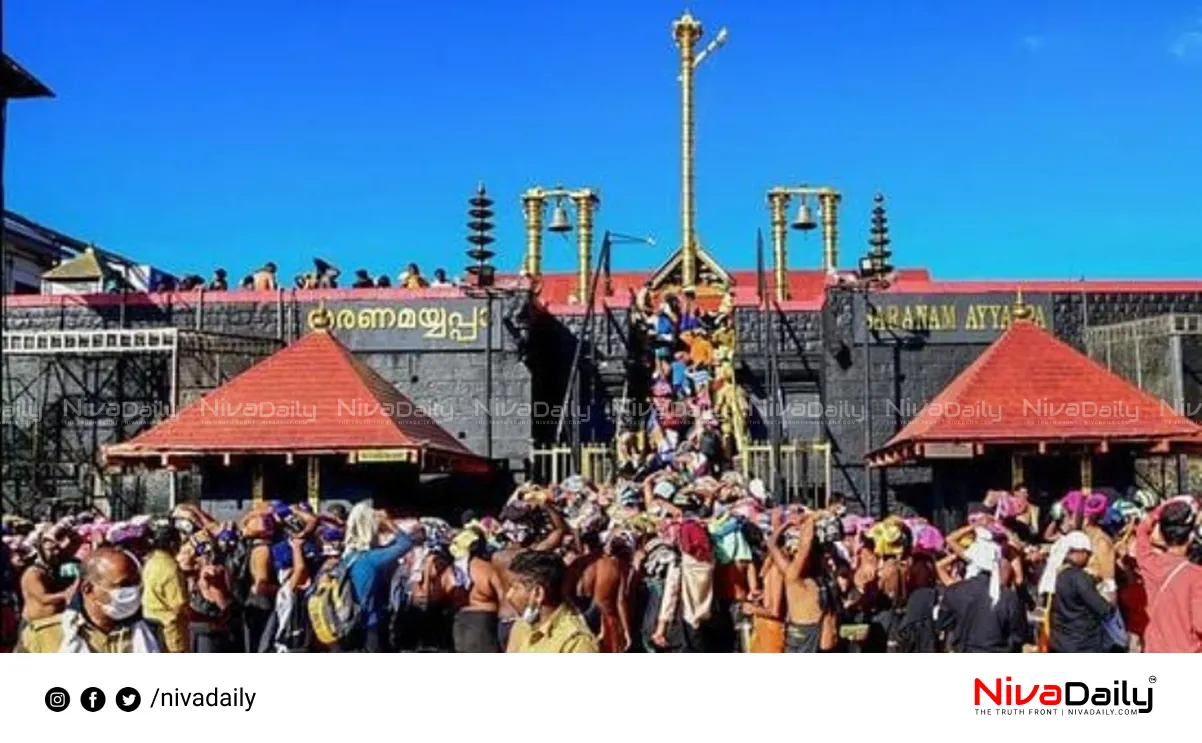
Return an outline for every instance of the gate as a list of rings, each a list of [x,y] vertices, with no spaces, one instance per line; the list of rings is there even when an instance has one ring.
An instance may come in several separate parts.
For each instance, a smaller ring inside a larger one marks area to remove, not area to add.
[[[785,492],[774,494],[779,502],[824,506],[830,490],[832,471],[831,467],[830,444],[822,441],[793,440],[781,444],[781,463]],[[529,477],[532,481],[544,485],[557,483],[578,472],[588,481],[607,482],[616,474],[616,453],[612,443],[593,443],[580,446],[580,467],[575,466],[572,447],[565,445],[533,448],[531,452]],[[748,479],[759,478],[770,490],[775,484],[772,457],[772,444],[767,441],[754,441],[748,444],[744,454],[735,457],[734,467]]]
[[[792,504],[796,503],[814,507],[825,506],[830,489],[832,473],[829,442],[795,440],[780,443],[780,462],[784,493],[772,493],[778,503]],[[735,458],[735,466],[749,479],[761,479],[770,493],[776,484],[771,441],[751,441],[746,450]]]

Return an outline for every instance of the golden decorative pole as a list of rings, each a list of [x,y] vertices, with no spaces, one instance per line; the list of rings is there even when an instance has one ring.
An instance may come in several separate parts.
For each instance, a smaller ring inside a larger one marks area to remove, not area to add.
[[[831,275],[837,270],[838,256],[838,207],[841,201],[841,194],[834,188],[827,186],[810,186],[805,184],[796,186],[780,186],[770,189],[767,193],[772,221],[775,258],[774,274],[777,287],[776,296],[778,301],[788,300],[787,233],[787,212],[792,197],[799,197],[797,217],[792,224],[792,228],[804,232],[809,232],[818,227],[807,199],[813,198],[817,199],[822,218],[823,256],[823,270]]]
[[[1090,453],[1081,454],[1080,464],[1081,491],[1088,496],[1092,491],[1093,479],[1093,459]]]
[[[787,212],[790,196],[788,192],[782,189],[773,189],[768,195],[771,212],[771,219],[774,259],[774,273],[775,293],[777,301],[783,302],[788,300],[787,259]]]
[[[693,74],[694,50],[703,32],[702,25],[687,12],[673,24],[673,34],[680,52],[681,116],[681,148],[682,168],[681,175],[682,263],[682,282],[685,287],[694,287],[696,280],[696,247],[694,233],[695,208],[693,187],[694,183],[694,79]]]
[[[598,201],[597,197],[591,189],[582,189],[569,194],[576,208],[578,225],[577,231],[578,269],[578,295],[581,303],[587,303],[590,290],[591,268],[591,249],[593,234],[593,210]]]
[[[545,206],[545,198],[539,189],[530,189],[523,195],[522,200],[526,231],[526,255],[523,264],[523,272],[532,279],[536,278],[541,275],[543,213]]]
[[[823,267],[826,273],[831,274],[836,273],[838,264],[837,231],[837,209],[842,196],[832,189],[824,189],[818,191],[818,197],[822,219],[823,241]]]
[[[1024,455],[1021,453],[1012,453],[1011,458],[1011,487],[1015,488],[1020,484],[1025,483],[1024,462]]]
[[[544,229],[559,234],[565,234],[573,229],[567,209],[563,205],[565,201],[574,206],[578,223],[577,247],[578,255],[578,286],[575,295],[581,303],[585,303],[590,289],[591,271],[591,249],[593,236],[594,214],[600,203],[598,191],[592,188],[571,189],[560,186],[549,188],[535,186],[525,192],[522,199],[526,230],[526,256],[522,267],[532,279],[541,275],[543,212],[549,199],[556,202],[550,223]]]
[[[320,495],[321,491],[320,480],[320,458],[314,455],[307,458],[307,499],[314,512],[320,511]]]
[[[702,24],[686,11],[672,26],[673,35],[680,53],[681,117],[681,155],[682,159],[681,208],[682,229],[681,250],[682,283],[688,289],[696,286],[697,246],[695,232],[694,176],[694,71],[701,61],[725,42],[727,29],[722,29],[711,43],[698,55],[694,49],[704,34]]]

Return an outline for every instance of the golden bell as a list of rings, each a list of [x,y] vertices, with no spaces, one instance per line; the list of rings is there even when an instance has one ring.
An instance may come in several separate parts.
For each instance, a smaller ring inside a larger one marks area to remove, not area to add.
[[[556,205],[553,211],[551,221],[547,229],[551,232],[558,233],[565,233],[571,231],[572,227],[566,209],[561,205]]]
[[[799,205],[796,217],[791,225],[793,229],[801,231],[807,231],[815,229],[817,225],[809,205],[803,200]]]

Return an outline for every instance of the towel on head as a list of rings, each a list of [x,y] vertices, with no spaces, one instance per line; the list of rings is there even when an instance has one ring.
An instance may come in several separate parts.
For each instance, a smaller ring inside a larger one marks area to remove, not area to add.
[[[1088,535],[1081,531],[1075,531],[1068,534],[1063,537],[1066,547],[1066,551],[1085,551],[1092,552],[1092,543]]]
[[[1063,515],[1073,516],[1083,511],[1085,503],[1085,495],[1080,491],[1071,491],[1059,502]]]
[[[818,519],[815,525],[815,537],[819,544],[826,544],[838,542],[843,539],[844,535],[843,525],[839,519],[832,515],[827,515]]]
[[[872,518],[861,516],[849,515],[843,517],[842,521],[845,534],[853,536],[871,530],[875,522]]]
[[[1093,493],[1085,498],[1083,509],[1085,516],[1091,518],[1097,518],[1103,515],[1109,507],[1109,500],[1104,494],[1098,493]]]
[[[868,535],[873,541],[876,554],[883,557],[893,557],[900,556],[904,550],[902,530],[904,526],[901,522],[893,519],[888,519],[875,525],[869,530]]]
[[[669,480],[661,480],[653,487],[653,494],[655,497],[670,501],[676,493],[677,489],[674,483]]]
[[[1028,505],[1026,501],[1009,493],[1002,492],[997,495],[997,500],[995,512],[995,517],[1001,519],[1008,519],[1017,517],[1023,514],[1026,510]]]
[[[1001,551],[997,544],[990,540],[977,538],[965,552],[965,558],[967,563],[966,578],[971,579],[983,573],[990,574],[989,593],[991,604],[995,607],[1000,597],[1000,569]]]
[[[1089,537],[1080,531],[1075,531],[1068,534],[1062,535],[1053,545],[1038,584],[1038,594],[1043,595],[1050,595],[1054,593],[1057,578],[1069,552],[1074,549],[1092,550]]]
[[[942,552],[945,546],[945,540],[941,531],[932,525],[925,523],[917,524],[914,530],[914,552],[933,555]]]

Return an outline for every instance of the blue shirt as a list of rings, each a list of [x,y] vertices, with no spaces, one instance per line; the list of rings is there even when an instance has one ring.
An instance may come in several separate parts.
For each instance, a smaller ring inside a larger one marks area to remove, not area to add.
[[[676,391],[685,390],[688,380],[688,366],[683,362],[678,360],[671,363],[672,386]]]
[[[384,619],[384,612],[388,604],[389,584],[392,572],[396,568],[398,560],[408,552],[413,546],[412,540],[406,535],[397,533],[389,545],[351,554],[344,558],[349,561],[348,573],[356,598],[359,602],[364,624],[367,628],[373,627]]]
[[[657,333],[662,340],[670,340],[675,333],[675,324],[669,315],[660,313],[657,317]]]

